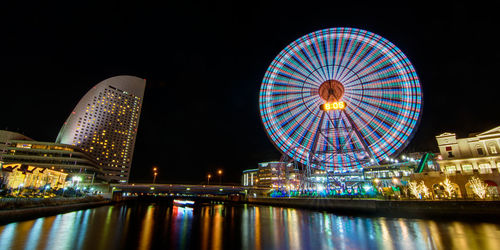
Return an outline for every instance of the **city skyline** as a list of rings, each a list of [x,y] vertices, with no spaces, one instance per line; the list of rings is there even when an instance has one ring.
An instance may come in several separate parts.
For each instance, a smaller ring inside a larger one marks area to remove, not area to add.
[[[148,80],[138,132],[131,182],[152,180],[152,165],[159,166],[158,181],[165,182],[171,180],[202,182],[207,172],[223,168],[225,180],[237,182],[242,170],[256,167],[258,162],[279,160],[280,154],[267,137],[260,121],[258,109],[258,93],[265,72],[272,60],[286,45],[305,34],[322,29],[344,26],[361,28],[380,34],[398,46],[414,65],[423,85],[424,106],[421,121],[416,134],[406,151],[438,150],[434,136],[446,132],[456,132],[460,136],[493,128],[500,124],[499,118],[495,116],[494,70],[499,66],[499,52],[491,49],[495,41],[487,36],[498,22],[495,18],[485,14],[477,8],[461,5],[444,5],[429,9],[425,6],[337,6],[347,10],[334,16],[326,15],[327,10],[317,10],[320,14],[308,12],[303,17],[296,17],[300,8],[259,5],[246,9],[228,6],[207,6],[211,14],[182,5],[167,8],[173,15],[162,21],[163,13],[144,5],[136,10],[131,6],[89,5],[80,8],[72,7],[64,13],[45,5],[33,7],[25,14],[11,20],[13,25],[7,28],[10,38],[2,42],[2,73],[6,78],[5,100],[7,108],[0,123],[1,128],[20,132],[36,140],[53,141],[62,123],[81,97],[97,82],[115,75],[134,75]],[[242,15],[229,14],[224,11],[232,8]],[[95,10],[96,14],[87,16],[86,10]],[[70,84],[71,92],[65,89]]]

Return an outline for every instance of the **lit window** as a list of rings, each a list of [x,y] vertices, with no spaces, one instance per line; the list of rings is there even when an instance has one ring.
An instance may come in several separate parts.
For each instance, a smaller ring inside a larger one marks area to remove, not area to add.
[[[472,172],[473,172],[473,166],[468,164],[466,165],[462,165],[462,168],[463,172],[469,172],[467,173]]]
[[[456,172],[456,166],[446,166],[446,172],[449,174],[455,174]]]
[[[479,172],[482,173],[491,173],[492,171],[491,172],[491,168],[490,164],[486,163],[482,163],[484,164],[479,164],[478,169],[479,167]]]
[[[496,147],[494,146],[490,146],[490,150],[491,154],[497,154],[498,153]]]

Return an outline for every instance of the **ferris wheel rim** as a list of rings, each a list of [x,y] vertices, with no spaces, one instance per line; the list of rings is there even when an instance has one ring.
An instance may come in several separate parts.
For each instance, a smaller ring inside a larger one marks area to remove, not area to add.
[[[381,43],[395,51],[396,55],[402,57],[397,60],[403,60],[404,62],[403,69],[409,71],[414,79],[409,79],[419,88],[417,92],[419,97],[417,101],[418,108],[413,110],[412,115],[417,117],[412,117],[414,123],[409,127],[410,132],[405,141],[399,143],[398,147],[390,153],[393,154],[404,149],[415,135],[416,129],[419,125],[423,108],[423,94],[420,90],[421,85],[413,65],[409,61],[402,51],[389,41],[379,35],[363,30],[351,28],[331,28],[310,33],[296,40],[283,49],[273,61],[270,65],[264,77],[261,88],[261,94],[259,98],[260,113],[267,135],[278,150],[291,157],[294,159],[297,152],[297,148],[303,146],[300,143],[296,145],[290,145],[287,147],[278,144],[283,144],[275,134],[278,131],[274,131],[269,122],[268,114],[265,110],[273,107],[263,105],[263,96],[262,94],[267,80],[270,79],[270,74],[277,69],[276,64],[289,53],[299,44],[298,47],[303,48],[303,43],[312,43],[312,38],[320,39],[316,35],[321,32],[325,36],[333,36],[335,31],[341,30],[344,31],[355,31],[357,36],[364,35],[369,37],[370,39],[375,37],[378,43],[376,44],[370,44],[376,47]],[[353,122],[352,126],[357,127],[359,122]],[[318,117],[318,114],[311,111],[308,112]],[[320,69],[315,67],[314,71],[318,71]],[[306,104],[302,98],[304,106],[308,107]],[[354,118],[358,120],[363,120],[359,117]],[[364,86],[364,83],[360,81],[360,85]],[[323,65],[322,67],[328,67],[328,65]],[[373,39],[369,41],[373,43]],[[361,95],[362,99],[365,95]],[[359,100],[360,104],[363,100]],[[349,112],[348,108],[345,112]],[[357,76],[358,80],[361,77]],[[289,151],[294,151],[293,154]],[[311,72],[310,75],[314,73],[315,72]],[[375,130],[372,129],[373,134]],[[381,140],[383,136],[378,139]],[[375,144],[373,142],[370,146]],[[305,162],[298,160],[303,163]]]

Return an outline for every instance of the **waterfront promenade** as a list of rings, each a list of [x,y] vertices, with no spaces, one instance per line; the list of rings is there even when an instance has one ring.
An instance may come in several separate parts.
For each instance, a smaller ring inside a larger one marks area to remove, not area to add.
[[[415,218],[438,217],[443,216],[456,218],[459,217],[467,218],[468,217],[500,218],[500,201],[496,200],[492,201],[456,200],[397,200],[342,198],[250,198],[246,201],[251,204],[257,204],[301,208],[306,208],[333,212],[363,215],[375,215],[395,217]]]
[[[72,211],[86,209],[99,206],[112,204],[110,199],[106,199],[100,196],[87,196],[89,197],[65,198],[0,198],[0,224],[17,221],[37,218],[66,213]]]

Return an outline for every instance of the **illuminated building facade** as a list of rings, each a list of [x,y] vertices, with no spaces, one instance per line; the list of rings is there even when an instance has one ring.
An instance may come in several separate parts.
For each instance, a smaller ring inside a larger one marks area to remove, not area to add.
[[[244,186],[257,186],[259,180],[258,179],[258,169],[249,169],[243,171],[242,179],[242,183],[240,183]]]
[[[299,187],[300,181],[300,177],[299,170],[295,168],[293,164],[285,162],[277,162],[266,162],[258,164],[258,182],[257,186],[262,187],[290,187],[291,189],[295,189]]]
[[[500,126],[492,129],[478,134],[473,134],[466,138],[456,138],[456,133],[444,133],[436,137],[441,156],[441,158],[438,162],[443,170],[450,174],[454,174],[458,173],[465,174],[471,174],[475,172],[483,174],[497,172],[500,167]]]
[[[142,104],[145,88],[145,79],[132,76],[116,76],[105,80],[99,83],[90,90],[86,94],[79,102],[64,124],[55,142],[73,145],[80,148],[85,152],[94,157],[105,173],[104,178],[112,182],[124,183],[128,182]]]
[[[11,188],[35,188],[35,189],[46,186],[56,189],[64,188],[68,174],[60,170],[39,167],[35,166],[16,163],[17,164],[3,164],[2,169],[2,186],[8,189]]]
[[[487,198],[496,198],[500,197],[500,175],[499,171],[500,167],[500,126],[497,127],[481,133],[470,134],[467,138],[457,138],[456,133],[444,133],[436,136],[437,143],[440,151],[437,162],[439,166],[438,171],[432,171],[412,174],[411,179],[415,181],[423,181],[428,188],[432,191],[434,197],[441,197],[444,189],[443,184],[447,178],[455,187],[456,198],[475,198],[470,182],[473,177],[477,178],[487,185]]]
[[[67,177],[79,176],[82,183],[94,184],[98,182],[96,176],[103,173],[93,158],[75,146],[49,142],[41,142],[37,141],[18,133],[8,131],[0,130],[0,172],[1,184],[11,187],[13,186],[17,187],[21,183],[26,187],[37,187],[43,183],[47,184],[52,183],[54,187],[64,182]],[[58,181],[54,182],[55,178]]]
[[[364,168],[363,171],[364,180],[369,181],[376,181],[378,186],[386,187],[393,186],[398,186],[404,184],[410,180],[410,176],[414,173],[417,167],[417,161],[407,161],[409,162],[395,163]]]

